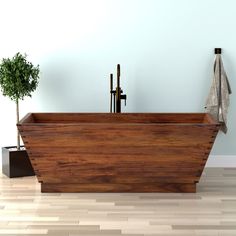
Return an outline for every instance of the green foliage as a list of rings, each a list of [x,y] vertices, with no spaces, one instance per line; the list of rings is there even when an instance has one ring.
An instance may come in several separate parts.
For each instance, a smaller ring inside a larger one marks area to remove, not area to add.
[[[38,84],[39,74],[39,66],[38,64],[35,68],[32,63],[27,61],[26,59],[26,55],[22,55],[18,53],[12,58],[3,59],[1,64],[0,65],[0,84],[2,92],[4,96],[8,96],[10,99],[16,102],[19,100],[23,100],[25,96],[30,96],[31,98],[31,93],[35,90]]]

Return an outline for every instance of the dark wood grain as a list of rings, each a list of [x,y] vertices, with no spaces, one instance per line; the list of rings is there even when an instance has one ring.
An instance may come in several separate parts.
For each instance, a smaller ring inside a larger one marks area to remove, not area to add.
[[[137,192],[166,192],[164,193],[173,192],[180,192],[191,193],[196,192],[196,185],[192,183],[180,183],[182,184],[176,183],[147,183],[143,184],[129,183],[106,183],[98,184],[94,183],[72,184],[52,184],[42,183],[41,186],[42,192],[65,192],[69,193],[74,192]]]
[[[120,114],[102,113],[32,113],[23,118],[18,127],[38,179],[42,184],[42,192],[151,192],[194,192],[206,162],[219,128],[219,124],[209,115],[204,113],[124,113]]]

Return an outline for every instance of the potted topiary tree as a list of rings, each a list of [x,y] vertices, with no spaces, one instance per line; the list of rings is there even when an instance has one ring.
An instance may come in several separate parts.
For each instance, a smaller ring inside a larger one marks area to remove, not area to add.
[[[29,96],[31,97],[31,93],[35,90],[38,84],[39,74],[39,65],[35,66],[30,62],[28,62],[26,58],[28,56],[18,53],[12,58],[3,59],[0,65],[0,85],[3,95],[8,97],[16,103],[16,122],[19,123],[19,101],[24,99],[24,97]],[[24,147],[20,145],[20,135],[17,129],[17,146],[7,147],[2,147],[2,172],[9,177],[15,177],[30,176],[35,174],[33,169],[26,151]]]

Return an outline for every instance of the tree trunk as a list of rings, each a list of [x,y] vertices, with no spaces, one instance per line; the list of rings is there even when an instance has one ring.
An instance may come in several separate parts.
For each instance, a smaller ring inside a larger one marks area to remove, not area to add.
[[[16,123],[20,122],[19,121],[19,102],[17,98],[16,103],[16,118],[17,116]],[[20,150],[20,137],[18,129],[17,130],[17,150]]]

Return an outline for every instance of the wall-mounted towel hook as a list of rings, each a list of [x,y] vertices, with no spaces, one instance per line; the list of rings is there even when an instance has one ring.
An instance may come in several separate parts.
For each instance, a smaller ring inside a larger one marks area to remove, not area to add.
[[[215,54],[221,54],[222,50],[221,48],[215,48]]]

